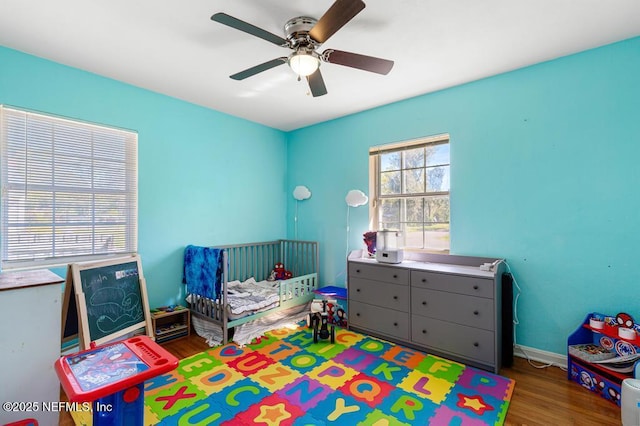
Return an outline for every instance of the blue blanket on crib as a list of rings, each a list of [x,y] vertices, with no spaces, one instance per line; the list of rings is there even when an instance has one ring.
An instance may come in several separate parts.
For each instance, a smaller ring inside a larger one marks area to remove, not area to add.
[[[184,257],[184,274],[183,281],[187,286],[187,293],[194,294],[214,299],[221,293],[221,289],[223,276],[223,250],[221,249],[189,245],[185,248]]]

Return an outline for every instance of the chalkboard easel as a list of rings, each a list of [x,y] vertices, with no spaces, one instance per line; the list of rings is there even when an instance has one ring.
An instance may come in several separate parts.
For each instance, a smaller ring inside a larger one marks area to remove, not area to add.
[[[69,264],[68,268],[62,311],[62,343],[67,342],[77,337],[80,350],[85,350],[93,345],[100,345],[143,329],[150,338],[154,338],[145,282],[140,257],[135,255],[130,257],[94,262]]]

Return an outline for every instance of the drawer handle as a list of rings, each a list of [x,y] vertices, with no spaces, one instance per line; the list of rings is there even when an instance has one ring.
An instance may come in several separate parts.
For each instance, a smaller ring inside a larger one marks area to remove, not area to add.
[[[477,342],[475,342],[473,343],[474,347],[478,347],[479,345],[479,343]]]
[[[423,306],[426,306],[427,304],[426,300],[425,302],[424,300],[422,303]]]
[[[392,324],[397,327],[399,325],[397,324],[399,323],[395,322]]]
[[[398,296],[393,296],[393,299],[396,300],[398,299]]]
[[[479,315],[479,311],[476,310],[472,313],[475,315]]]
[[[395,274],[393,276],[394,279],[399,277]]]
[[[357,315],[359,318],[360,314],[361,313],[356,313],[356,317]]]
[[[356,273],[360,273],[361,272],[360,269],[356,269]]]
[[[423,278],[421,281],[421,282],[426,283],[427,282],[426,278]]]
[[[358,288],[357,287],[356,292],[360,292],[360,289]]]
[[[474,290],[478,290],[479,286],[478,285],[474,285],[473,288]]]
[[[423,334],[427,334],[427,330],[423,329],[422,332]]]

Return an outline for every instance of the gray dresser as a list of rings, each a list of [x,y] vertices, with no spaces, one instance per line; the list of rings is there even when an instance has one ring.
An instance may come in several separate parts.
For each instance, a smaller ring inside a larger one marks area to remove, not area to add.
[[[405,261],[399,264],[378,263],[373,259],[363,258],[361,251],[354,251],[348,257],[348,311],[350,328],[450,359],[498,373],[502,363],[502,281],[503,264],[499,264],[493,271],[482,271],[479,266],[498,259],[464,256],[405,253]]]

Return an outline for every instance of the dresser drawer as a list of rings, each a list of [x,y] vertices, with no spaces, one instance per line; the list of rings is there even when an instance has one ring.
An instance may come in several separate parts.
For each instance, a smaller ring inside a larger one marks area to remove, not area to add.
[[[414,343],[428,346],[437,349],[464,357],[474,359],[484,363],[494,365],[496,361],[495,356],[494,333],[490,331],[480,329],[442,321],[430,318],[412,315],[412,323],[411,338]]]
[[[353,300],[406,312],[409,312],[409,294],[410,290],[409,286],[403,285],[398,285],[375,281],[357,278],[351,278],[349,282],[349,297]]]
[[[409,270],[396,267],[365,264],[356,262],[350,262],[348,273],[350,279],[355,278],[360,278],[385,282],[403,285],[409,285]]]
[[[360,327],[401,339],[405,340],[409,340],[409,314],[405,312],[401,312],[394,310],[350,300],[348,308],[349,314],[349,324],[355,327]]]
[[[494,298],[494,284],[493,280],[475,277],[457,275],[453,275],[415,270],[411,272],[411,285],[417,287],[450,292],[488,298]]]
[[[440,319],[444,321],[480,328],[491,331],[495,329],[495,320],[494,303],[493,299],[465,295],[427,289],[412,287],[411,292],[411,313],[423,316]]]

